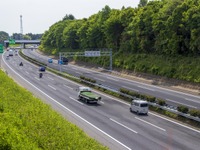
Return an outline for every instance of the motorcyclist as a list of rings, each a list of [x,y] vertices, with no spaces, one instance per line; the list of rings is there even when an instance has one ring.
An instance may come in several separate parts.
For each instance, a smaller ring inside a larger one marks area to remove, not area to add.
[[[22,62],[18,65],[23,66],[23,63]]]
[[[42,78],[43,74],[41,73],[39,73],[39,78]]]

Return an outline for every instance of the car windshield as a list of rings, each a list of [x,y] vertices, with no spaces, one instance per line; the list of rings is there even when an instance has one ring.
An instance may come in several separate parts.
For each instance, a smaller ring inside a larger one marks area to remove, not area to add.
[[[144,107],[148,107],[148,104],[144,103],[146,104],[142,104],[139,106]]]

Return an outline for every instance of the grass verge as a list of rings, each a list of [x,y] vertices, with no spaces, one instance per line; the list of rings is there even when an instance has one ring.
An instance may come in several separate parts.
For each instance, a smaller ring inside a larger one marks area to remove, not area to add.
[[[33,96],[30,92],[16,84],[13,80],[8,77],[4,72],[0,70],[0,119],[1,117],[0,126],[0,149],[5,150],[12,150],[10,149],[19,150],[38,150],[42,149],[49,150],[67,150],[71,149],[92,150],[105,150],[109,148],[103,146],[93,139],[89,137],[81,130],[73,124],[67,121],[59,114],[53,110],[50,106],[45,104],[39,99]]]

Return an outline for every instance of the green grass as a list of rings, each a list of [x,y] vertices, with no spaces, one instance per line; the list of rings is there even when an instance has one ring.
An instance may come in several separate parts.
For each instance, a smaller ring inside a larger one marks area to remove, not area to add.
[[[0,119],[1,117],[0,126],[0,150],[37,150],[41,149],[50,150],[80,150],[103,150],[108,149],[97,142],[93,139],[89,137],[81,130],[78,127],[64,119],[61,115],[56,112],[48,105],[44,103],[39,99],[35,97],[29,92],[23,88],[18,85],[3,72],[0,69]]]

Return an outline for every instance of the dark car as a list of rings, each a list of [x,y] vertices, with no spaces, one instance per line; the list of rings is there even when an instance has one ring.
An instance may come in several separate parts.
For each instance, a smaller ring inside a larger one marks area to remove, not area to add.
[[[51,58],[49,59],[48,60],[49,63],[53,63],[53,59]]]
[[[45,66],[40,66],[39,69],[39,71],[44,72],[45,72],[46,68]]]
[[[68,62],[68,58],[64,57],[61,57],[61,59],[64,65],[65,63],[67,66]]]

